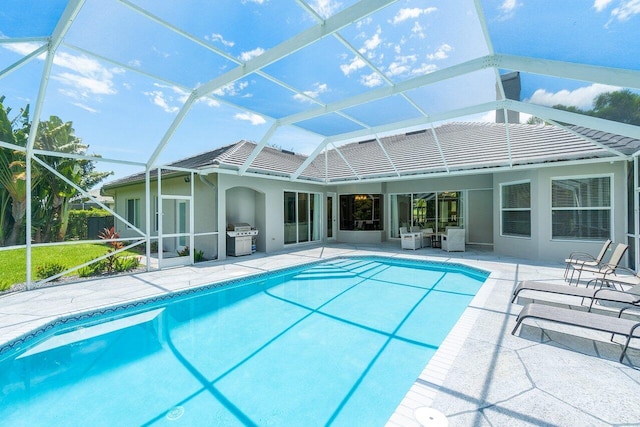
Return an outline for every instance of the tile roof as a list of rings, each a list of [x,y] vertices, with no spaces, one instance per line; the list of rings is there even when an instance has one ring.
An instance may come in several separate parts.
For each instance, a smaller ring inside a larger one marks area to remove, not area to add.
[[[418,174],[427,175],[435,173],[523,165],[531,165],[554,161],[564,161],[615,156],[604,147],[609,147],[626,156],[640,149],[640,140],[577,126],[566,129],[554,126],[519,124],[453,122],[430,129],[389,136],[377,139],[355,142],[332,148],[317,156],[298,177],[303,180],[334,182],[354,181],[386,177],[390,178]],[[239,170],[258,144],[253,142],[240,141],[234,144],[174,162],[168,166],[192,169],[207,169],[214,168]],[[247,170],[252,173],[289,177],[297,171],[306,160],[306,156],[265,146]],[[107,183],[106,188],[144,180],[144,172]],[[163,175],[176,174],[174,171],[163,170]],[[155,177],[156,169],[150,173]]]

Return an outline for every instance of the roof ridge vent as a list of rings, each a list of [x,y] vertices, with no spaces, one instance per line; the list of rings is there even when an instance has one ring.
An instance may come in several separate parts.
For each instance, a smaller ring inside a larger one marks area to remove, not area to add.
[[[291,151],[292,150],[281,149],[280,151],[283,153],[293,155],[295,155],[295,152]]]
[[[377,140],[375,139],[368,139],[370,140],[360,141],[359,140],[358,144],[364,144],[374,142]]]
[[[405,133],[405,136],[410,136],[420,134],[426,133],[428,131],[425,129],[421,129],[423,130],[419,130]]]

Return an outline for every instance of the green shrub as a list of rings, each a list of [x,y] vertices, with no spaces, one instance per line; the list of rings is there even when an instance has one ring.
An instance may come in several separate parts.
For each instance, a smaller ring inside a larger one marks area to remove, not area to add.
[[[93,208],[88,210],[70,210],[67,231],[65,238],[67,240],[88,240],[96,238],[97,232],[100,228],[108,228],[114,225],[114,220],[113,214],[106,210]],[[90,224],[91,222],[102,225],[90,233]]]
[[[88,277],[98,275],[104,270],[103,260],[90,264],[77,270],[78,276],[81,277]]]
[[[196,249],[194,249],[194,262],[200,262],[205,260],[203,251]],[[185,246],[182,250],[177,251],[178,256],[182,257],[183,256],[189,256],[190,252],[189,250],[189,246]]]
[[[51,263],[47,263],[40,265],[36,266],[36,277],[40,279],[45,279],[63,272],[67,269],[64,265],[57,263],[53,262]]]
[[[12,285],[12,284],[5,280],[0,280],[0,291],[4,291],[10,289]]]
[[[114,264],[114,272],[124,272],[133,270],[139,267],[139,263],[138,258],[134,256],[135,257],[116,257]]]

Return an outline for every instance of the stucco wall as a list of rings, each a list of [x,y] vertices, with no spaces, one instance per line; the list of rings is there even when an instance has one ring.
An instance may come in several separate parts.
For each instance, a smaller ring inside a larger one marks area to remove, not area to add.
[[[496,253],[537,260],[562,262],[568,254],[574,251],[582,251],[590,253],[597,253],[602,245],[602,241],[552,240],[551,208],[551,178],[566,177],[579,177],[605,175],[612,174],[613,179],[612,186],[613,225],[612,238],[614,242],[626,243],[626,209],[625,162],[614,162],[558,167],[546,167],[532,170],[498,173],[494,174],[494,252]],[[500,236],[500,183],[516,182],[524,180],[531,180],[531,213],[532,233],[531,238]]]
[[[284,191],[294,191],[317,192],[322,193],[323,201],[326,193],[323,186],[314,184],[296,183],[285,181],[220,174],[218,177],[220,204],[219,228],[223,231],[230,221],[248,222],[259,230],[259,236],[257,240],[257,251],[269,253],[285,249],[284,238]],[[220,252],[220,258],[226,253],[226,236],[221,232],[219,246],[225,250]],[[324,209],[321,217],[324,218]],[[239,200],[241,196],[245,200]]]
[[[198,233],[213,232],[217,231],[216,212],[215,189],[210,185],[201,181],[196,177],[193,183],[194,195],[194,221],[195,225],[194,232]],[[107,192],[114,195],[115,205],[115,211],[125,218],[127,199],[140,199],[139,206],[140,230],[146,231],[146,209],[144,192],[146,187],[141,183],[117,188]],[[191,189],[191,183],[186,183],[183,177],[162,179],[162,195],[178,195],[189,196]],[[164,199],[162,206],[162,219],[164,234],[176,231],[176,201]],[[217,235],[196,237],[194,248],[203,251],[207,259],[215,259],[218,255],[218,240]],[[158,235],[154,228],[155,220],[154,199],[157,195],[157,184],[152,180],[151,185],[150,216],[150,233],[153,237]],[[124,223],[116,218],[114,226],[123,238],[131,238],[140,236],[135,230],[127,227]],[[173,252],[176,248],[176,238],[165,238],[163,243],[165,251]],[[215,176],[208,178],[213,186],[215,183]],[[187,216],[187,223],[189,228],[189,217]],[[189,211],[187,207],[187,215],[189,215]]]

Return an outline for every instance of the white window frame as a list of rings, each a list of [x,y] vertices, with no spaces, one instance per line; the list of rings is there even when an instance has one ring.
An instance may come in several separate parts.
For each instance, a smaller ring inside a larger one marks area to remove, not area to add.
[[[532,230],[533,226],[532,221],[532,207],[531,184],[531,180],[522,180],[510,182],[500,183],[499,187],[500,195],[499,201],[500,213],[500,236],[502,237],[520,239],[525,239],[530,240],[532,237]],[[504,234],[503,227],[503,210],[514,211],[530,211],[530,223],[529,236],[518,235],[508,234]],[[508,186],[523,184],[529,183],[530,193],[530,199],[529,208],[503,208],[503,187]]]
[[[610,200],[609,207],[594,207],[580,208],[583,210],[610,210],[609,225],[610,234],[609,238],[613,239],[615,235],[614,225],[615,207],[615,197],[614,192],[615,186],[613,173],[603,173],[602,174],[574,175],[551,177],[549,184],[549,220],[550,228],[549,226],[550,240],[552,241],[589,242],[598,242],[603,240],[601,239],[596,239],[592,240],[586,239],[564,238],[554,238],[553,233],[553,212],[556,210],[576,210],[576,208],[553,208],[553,181],[586,179],[595,178],[609,178],[609,188]]]
[[[125,219],[135,227],[140,228],[140,198],[126,198],[125,201]],[[134,210],[133,215],[133,221],[130,220],[129,210],[129,202],[133,200],[133,206]],[[132,229],[131,225],[126,224],[126,229]]]

